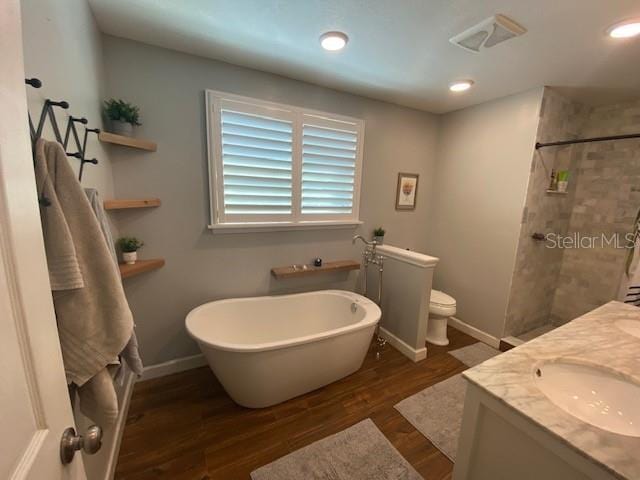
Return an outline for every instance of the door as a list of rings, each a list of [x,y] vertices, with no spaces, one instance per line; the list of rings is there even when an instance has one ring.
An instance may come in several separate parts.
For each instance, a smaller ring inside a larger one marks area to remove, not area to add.
[[[42,238],[28,130],[19,0],[3,0],[0,4],[0,478],[34,480],[85,480],[81,455],[76,455],[73,462],[63,467],[60,458],[60,442],[63,431],[74,424],[65,378],[54,313]]]

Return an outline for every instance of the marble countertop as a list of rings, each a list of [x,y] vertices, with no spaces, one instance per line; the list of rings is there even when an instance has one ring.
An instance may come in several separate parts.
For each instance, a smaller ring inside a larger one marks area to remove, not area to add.
[[[623,319],[640,320],[640,308],[613,301],[586,314],[550,332],[464,372],[464,377],[553,434],[579,453],[604,467],[616,476],[623,479],[640,479],[640,438],[611,433],[581,421],[554,405],[534,384],[533,367],[541,361],[562,358],[573,362],[606,367],[614,370],[640,383],[640,339],[622,331],[613,325],[615,321]]]

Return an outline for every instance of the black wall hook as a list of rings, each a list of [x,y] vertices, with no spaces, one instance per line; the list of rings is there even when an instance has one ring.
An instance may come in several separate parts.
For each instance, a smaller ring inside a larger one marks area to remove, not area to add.
[[[64,109],[68,109],[69,107],[69,103],[65,101],[55,101],[48,99],[44,101],[52,106],[56,106]]]
[[[86,152],[87,141],[89,133],[95,133],[97,136],[100,132],[100,129],[96,128],[85,128],[84,136],[82,146],[82,153]],[[79,180],[81,182],[84,171],[84,167],[85,163],[90,163],[94,165],[98,165],[98,161],[96,158],[90,159],[86,159],[82,158],[81,162],[79,174]]]
[[[69,109],[69,103],[65,101],[54,101],[50,99],[46,99],[38,122],[38,126],[34,133],[32,130],[32,135],[34,143],[41,137],[47,118],[49,118],[51,126],[53,130],[56,139],[60,144],[64,144],[60,131],[53,109],[53,107],[59,107],[65,109]]]
[[[30,79],[25,79],[25,83],[33,87],[34,88],[41,88],[42,84],[42,83],[39,79],[35,78],[28,78]]]
[[[67,128],[65,133],[65,137],[63,143],[63,148],[66,149],[71,135],[72,134],[75,141],[77,151],[80,152],[80,141],[78,133],[75,124],[78,123],[85,125],[88,123],[87,119],[83,117],[82,118],[70,116],[67,124]]]
[[[35,155],[35,145],[37,141],[42,135],[47,118],[48,118],[56,140],[62,145],[67,155],[76,158],[80,161],[79,179],[81,182],[84,169],[86,162],[97,166],[98,162],[97,158],[85,159],[88,133],[100,134],[100,129],[94,128],[87,128],[88,120],[84,117],[68,116],[64,139],[62,137],[60,129],[54,111],[54,107],[65,109],[69,109],[69,103],[63,100],[57,101],[46,98],[36,128],[29,113],[29,127],[32,144],[32,149]],[[42,82],[36,78],[27,78],[24,83],[38,89],[42,86]],[[82,143],[75,124],[82,124],[85,128]],[[66,150],[72,137],[76,146],[75,152],[70,152]],[[42,195],[39,199],[41,205],[48,206],[51,202]]]

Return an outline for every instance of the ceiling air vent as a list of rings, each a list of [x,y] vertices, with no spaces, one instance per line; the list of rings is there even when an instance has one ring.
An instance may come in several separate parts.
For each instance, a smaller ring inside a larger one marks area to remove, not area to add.
[[[450,42],[468,51],[479,53],[482,48],[490,48],[500,43],[520,35],[524,34],[527,30],[516,22],[501,14],[497,14],[468,29],[462,33],[451,38]]]

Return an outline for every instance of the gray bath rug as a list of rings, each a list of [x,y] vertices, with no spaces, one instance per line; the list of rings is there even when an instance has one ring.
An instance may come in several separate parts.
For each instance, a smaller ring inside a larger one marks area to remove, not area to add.
[[[500,351],[480,342],[452,351],[447,352],[469,367],[475,366],[501,353]]]
[[[428,439],[445,455],[451,460],[455,461],[462,420],[466,384],[460,373],[450,378],[428,388],[398,403],[395,407],[408,421]],[[499,351],[482,343],[477,343],[448,353],[470,367],[477,365],[500,353]]]
[[[451,460],[455,461],[458,440],[460,432],[466,384],[461,374],[457,374],[410,397],[395,405],[396,409],[418,430],[428,439],[444,454]]]
[[[385,437],[369,418],[352,427],[313,443],[260,468],[251,473],[252,480],[299,480],[303,479],[342,480],[421,480],[422,478]]]

